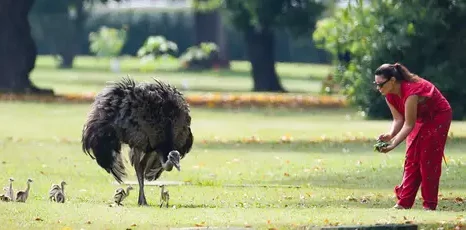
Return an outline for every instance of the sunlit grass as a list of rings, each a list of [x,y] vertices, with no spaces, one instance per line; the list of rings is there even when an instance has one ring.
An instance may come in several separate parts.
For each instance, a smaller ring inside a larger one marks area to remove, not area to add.
[[[235,93],[250,92],[253,87],[253,83],[250,73],[250,66],[248,62],[240,61],[233,61],[231,70],[193,71],[182,71],[178,70],[179,65],[175,62],[171,61],[163,62],[160,66],[156,66],[148,72],[141,72],[139,68],[139,60],[128,57],[122,57],[121,64],[121,72],[115,73],[109,71],[110,63],[110,59],[98,59],[94,57],[77,57],[73,69],[56,69],[56,65],[52,57],[44,56],[40,56],[36,62],[36,67],[31,74],[31,78],[39,87],[51,88],[58,93],[76,93],[97,92],[101,90],[108,81],[117,81],[128,75],[139,81],[150,81],[154,78],[173,84],[188,94],[192,93],[215,92],[228,92]],[[307,64],[285,63],[277,63],[277,70],[281,77],[282,84],[291,93],[319,94],[321,85],[321,81],[330,71],[330,66],[325,65]]]
[[[187,184],[179,186],[168,186],[171,196],[170,209],[159,209],[159,187],[147,186],[147,198],[152,207],[137,207],[137,187],[124,202],[124,207],[109,207],[116,186],[112,177],[81,151],[80,140],[81,130],[89,105],[68,105],[1,102],[0,118],[2,129],[0,136],[0,181],[5,187],[10,176],[15,178],[14,186],[16,190],[24,188],[28,177],[33,178],[30,199],[25,203],[0,203],[0,221],[4,229],[61,229],[67,227],[74,229],[165,229],[171,227],[214,226],[248,226],[257,229],[279,228],[286,229],[306,225],[342,225],[415,222],[436,229],[435,225],[453,226],[464,221],[465,204],[454,200],[458,197],[464,197],[466,190],[464,181],[466,159],[463,153],[466,144],[456,141],[448,141],[447,150],[448,166],[444,166],[441,187],[440,211],[426,212],[420,208],[421,200],[417,200],[415,209],[402,211],[388,209],[394,204],[393,187],[401,181],[404,145],[386,155],[374,152],[371,144],[344,143],[308,144],[307,139],[321,136],[338,137],[345,135],[362,135],[370,138],[388,129],[390,123],[378,121],[365,121],[352,110],[330,110],[310,112],[293,112],[282,110],[211,110],[194,108],[192,113],[195,144],[192,151],[182,161],[182,172],[165,172],[159,180],[164,181],[178,181]],[[66,191],[68,199],[66,204],[53,204],[48,201],[47,194],[50,185],[65,179],[68,184]],[[263,140],[265,144],[221,143],[204,144],[202,140],[240,140],[255,134]],[[465,135],[465,122],[455,122],[451,129],[458,136]],[[279,143],[280,138],[284,135],[294,137],[292,143]],[[128,165],[129,181],[135,181],[134,172]]]

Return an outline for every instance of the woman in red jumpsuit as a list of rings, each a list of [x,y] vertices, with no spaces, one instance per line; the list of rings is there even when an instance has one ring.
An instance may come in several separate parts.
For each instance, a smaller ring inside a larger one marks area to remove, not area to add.
[[[381,152],[388,153],[406,139],[406,156],[402,183],[394,188],[398,201],[394,208],[401,209],[410,209],[413,205],[420,185],[424,210],[435,210],[438,203],[439,180],[441,175],[442,159],[452,118],[452,110],[449,103],[437,88],[430,82],[412,73],[404,65],[397,64],[382,64],[375,72],[375,84],[380,93],[385,96],[393,117],[392,129],[386,134],[379,135],[379,139],[391,143],[386,147],[381,149]]]

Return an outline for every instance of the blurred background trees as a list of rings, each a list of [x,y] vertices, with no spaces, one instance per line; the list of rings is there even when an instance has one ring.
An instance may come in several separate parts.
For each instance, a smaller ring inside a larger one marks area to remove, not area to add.
[[[362,1],[358,0],[344,8],[337,9],[334,16],[319,21],[316,30],[313,35],[314,40],[333,55],[334,63],[337,67],[336,79],[344,85],[346,93],[355,105],[359,106],[369,117],[374,119],[391,117],[383,97],[371,86],[374,76],[374,71],[380,64],[400,62],[405,65],[413,72],[424,78],[433,82],[446,96],[452,105],[455,119],[460,119],[464,117],[466,103],[461,100],[466,96],[466,91],[463,86],[466,81],[466,38],[466,1],[444,0],[424,0],[402,1],[380,0]]]
[[[165,1],[169,4],[178,4],[183,6],[168,8],[129,8],[107,7],[119,1],[81,0],[41,0],[17,1],[7,0],[0,3],[0,72],[0,89],[4,91],[27,92],[46,92],[35,87],[29,79],[37,54],[54,55],[58,68],[73,68],[74,58],[78,55],[109,55],[115,58],[113,69],[118,72],[118,56],[128,55],[140,58],[139,70],[146,71],[145,63],[179,62],[179,71],[195,71],[229,69],[231,60],[246,60],[251,64],[252,91],[286,92],[275,69],[275,62],[329,63],[336,67],[324,84],[335,84],[327,87],[338,90],[321,92],[343,93],[371,119],[389,118],[390,114],[384,100],[372,86],[374,69],[383,63],[400,62],[407,66],[410,70],[431,81],[445,94],[453,106],[455,120],[464,118],[466,104],[459,99],[466,96],[466,92],[462,87],[466,70],[466,38],[466,0],[416,0],[403,2],[388,0],[321,1],[317,0],[194,0],[188,2],[179,0]],[[104,37],[105,33],[118,36]],[[133,0],[122,1],[129,4]]]

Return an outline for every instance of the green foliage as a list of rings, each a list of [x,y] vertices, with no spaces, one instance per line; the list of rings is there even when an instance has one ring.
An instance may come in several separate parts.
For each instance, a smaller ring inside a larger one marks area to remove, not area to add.
[[[401,2],[388,0],[372,1],[360,1],[343,9],[337,10],[333,17],[324,19],[318,22],[316,31],[312,35],[319,48],[324,48],[333,54],[337,65],[336,78],[345,85],[345,92],[354,104],[360,106],[370,118],[387,118],[391,117],[390,113],[384,99],[379,93],[372,89],[371,83],[374,77],[373,72],[380,64],[399,62],[405,65],[413,72],[431,81],[446,95],[453,107],[455,119],[461,119],[464,115],[465,104],[458,100],[466,95],[466,90],[462,86],[466,81],[464,77],[466,73],[466,54],[462,51],[466,50],[466,29],[461,22],[466,21],[466,9],[465,4],[454,1],[430,1],[426,0],[406,1]],[[336,57],[348,51],[352,56],[349,62]]]
[[[151,58],[155,58],[162,55],[172,55],[179,51],[178,50],[177,44],[172,41],[167,40],[165,37],[161,36],[149,36],[139,50],[138,49],[137,56],[140,57],[145,57],[150,56]]]
[[[192,6],[195,10],[199,12],[203,12],[212,11],[222,7],[223,3],[223,1],[219,0],[193,0],[192,2],[193,6]]]
[[[380,152],[381,150],[381,148],[389,146],[389,143],[381,141],[382,140],[377,140],[376,144],[374,144],[374,151]]]
[[[209,42],[204,42],[199,44],[199,46],[192,46],[187,49],[186,52],[179,57],[183,67],[189,69],[209,69],[213,67],[218,56],[218,47],[215,43]]]
[[[287,28],[293,35],[302,35],[313,31],[317,19],[324,10],[324,6],[321,1],[313,0],[298,0],[294,1],[284,0],[251,0],[247,1],[239,0],[225,0],[226,7],[235,27],[243,31],[251,27],[258,29],[265,28]]]
[[[178,52],[178,48],[177,44],[172,41],[167,40],[164,36],[149,36],[144,43],[137,52],[137,56],[141,59],[142,65],[143,63],[142,69],[145,70],[145,67],[149,67],[151,65],[143,65],[152,62],[157,62],[162,60],[171,59],[175,59],[174,55]]]
[[[115,57],[119,55],[124,44],[126,40],[126,29],[122,28],[123,29],[108,28],[110,27],[102,26],[98,32],[91,32],[89,35],[90,47],[90,51],[100,57]]]

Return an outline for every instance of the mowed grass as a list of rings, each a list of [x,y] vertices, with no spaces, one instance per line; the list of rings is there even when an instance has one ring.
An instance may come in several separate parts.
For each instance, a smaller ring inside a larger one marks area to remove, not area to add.
[[[159,64],[154,64],[146,71],[141,71],[139,60],[131,57],[121,57],[121,72],[117,73],[113,73],[109,71],[110,65],[110,59],[99,59],[92,57],[81,56],[77,57],[73,69],[56,69],[56,65],[54,59],[49,56],[39,56],[36,62],[36,67],[31,74],[31,78],[35,84],[41,87],[54,89],[55,93],[74,93],[99,92],[105,85],[108,81],[117,81],[128,75],[138,81],[152,81],[153,77],[174,85],[188,94],[193,93],[218,92],[236,93],[249,92],[253,89],[253,82],[250,73],[250,63],[242,61],[232,61],[232,65],[230,70],[195,71],[182,71],[178,69],[179,63],[175,61],[165,61]],[[283,87],[291,93],[295,93],[318,94],[321,86],[321,80],[331,72],[331,66],[314,64],[282,63],[277,63],[276,67],[282,83]]]
[[[62,229],[67,227],[74,229],[164,229],[176,227],[208,226],[235,226],[240,227],[290,229],[300,226],[337,224],[341,225],[412,222],[421,224],[428,229],[443,225],[450,227],[464,221],[465,205],[454,201],[458,197],[464,197],[466,186],[464,182],[466,158],[463,153],[466,143],[458,141],[449,141],[447,150],[448,166],[444,166],[441,188],[442,199],[439,204],[439,212],[426,212],[421,209],[421,200],[417,200],[414,210],[389,210],[394,203],[393,188],[401,179],[404,154],[402,146],[388,154],[374,153],[371,144],[310,144],[305,140],[325,134],[331,138],[350,134],[371,137],[387,130],[389,122],[364,121],[352,110],[304,112],[261,110],[210,110],[194,108],[192,112],[195,143],[192,151],[182,161],[182,171],[165,172],[159,180],[185,182],[189,185],[168,186],[171,197],[169,209],[156,207],[159,203],[159,188],[155,186],[146,186],[146,193],[150,207],[137,207],[137,186],[124,203],[125,207],[109,207],[114,190],[118,187],[112,177],[81,151],[80,140],[81,130],[89,105],[40,104],[30,103],[2,103],[0,117],[2,128],[0,136],[0,181],[5,187],[10,176],[15,178],[14,186],[16,190],[24,188],[28,177],[33,179],[30,198],[26,203],[0,203],[0,221],[4,229]],[[51,184],[66,180],[67,204],[50,203],[46,195]],[[223,139],[228,140],[238,140],[255,134],[263,140],[266,144],[203,144],[203,140]],[[454,122],[451,130],[458,136],[463,136],[466,123]],[[291,144],[277,143],[284,133],[295,138]],[[134,170],[128,167],[128,181],[135,181]]]

